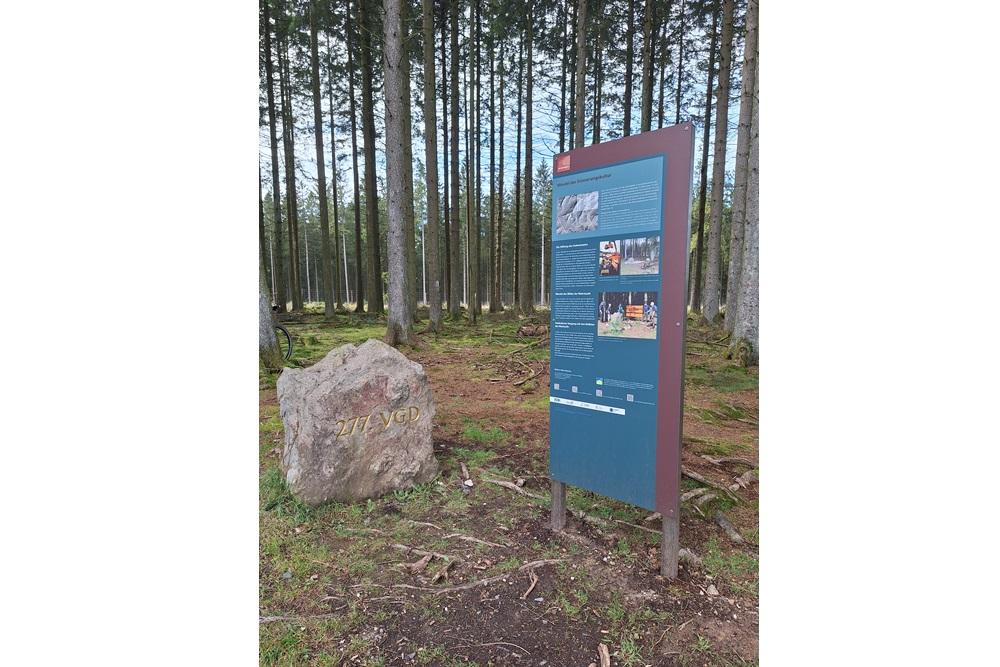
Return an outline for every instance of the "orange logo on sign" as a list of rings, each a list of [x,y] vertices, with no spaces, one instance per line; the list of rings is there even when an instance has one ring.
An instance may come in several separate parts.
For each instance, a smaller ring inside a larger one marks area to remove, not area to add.
[[[556,172],[558,173],[570,170],[571,166],[571,155],[564,155],[562,156],[557,156],[556,161]]]

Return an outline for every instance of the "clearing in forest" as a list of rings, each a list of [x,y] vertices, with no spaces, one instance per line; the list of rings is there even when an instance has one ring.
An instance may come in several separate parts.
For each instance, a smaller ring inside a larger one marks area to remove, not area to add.
[[[567,529],[558,535],[549,530],[548,427],[548,343],[546,338],[522,338],[516,333],[524,321],[486,314],[476,326],[446,320],[444,334],[418,334],[416,347],[400,349],[426,369],[438,404],[433,443],[442,471],[435,481],[358,504],[329,503],[313,510],[298,503],[287,492],[278,466],[283,438],[274,385],[277,376],[260,373],[260,660],[265,665],[600,665],[599,644],[607,647],[613,665],[757,665],[758,604],[757,385],[756,373],[726,359],[722,334],[689,321],[685,395],[681,546],[689,552],[674,583],[659,577],[659,526],[645,510],[569,487]],[[309,313],[284,320],[296,343],[292,364],[312,365],[337,345],[384,336],[384,319],[342,315],[331,320]]]

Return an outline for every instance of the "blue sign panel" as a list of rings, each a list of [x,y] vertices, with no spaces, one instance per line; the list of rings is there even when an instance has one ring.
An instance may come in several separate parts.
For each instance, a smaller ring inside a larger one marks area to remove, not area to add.
[[[658,445],[657,430],[660,365],[663,227],[668,158],[666,153],[560,174],[561,165],[557,156],[552,199],[552,282],[550,420],[550,473],[553,478],[652,510],[657,506],[656,469]]]

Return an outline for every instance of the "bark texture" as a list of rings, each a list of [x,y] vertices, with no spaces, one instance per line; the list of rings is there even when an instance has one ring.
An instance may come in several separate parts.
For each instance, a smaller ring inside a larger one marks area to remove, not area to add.
[[[439,192],[437,156],[437,133],[435,87],[434,26],[433,0],[422,0],[422,13],[424,72],[424,133],[427,182],[427,217],[425,225],[426,279],[429,291],[429,307],[430,331],[441,331],[441,287],[439,261]]]
[[[759,172],[759,57],[755,74],[750,136],[750,147],[743,259],[740,283],[740,296],[737,317],[732,338],[735,356],[745,365],[757,365],[759,358],[759,278],[758,263],[759,241],[758,214]]]
[[[702,312],[705,321],[710,324],[714,324],[719,314],[721,299],[721,245],[726,153],[728,122],[729,94],[731,66],[734,0],[723,0],[721,45],[719,59],[719,84],[717,90],[715,143],[714,148],[712,186],[712,202],[708,244],[705,289]]]

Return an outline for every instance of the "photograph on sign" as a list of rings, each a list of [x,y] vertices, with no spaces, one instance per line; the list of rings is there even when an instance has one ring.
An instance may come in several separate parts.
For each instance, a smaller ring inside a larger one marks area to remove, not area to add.
[[[599,192],[593,191],[559,197],[556,230],[556,234],[569,234],[596,230],[599,226],[598,214],[599,206]]]
[[[598,318],[597,335],[644,339],[656,339],[657,314],[657,292],[607,292],[601,293],[598,309]]]
[[[620,254],[621,241],[613,240],[609,240],[600,242],[599,265],[598,274],[603,277],[620,275],[621,271],[621,252]]]
[[[621,241],[621,258],[620,275],[649,275],[659,273],[659,258],[660,236],[650,236],[648,237],[628,238]]]

